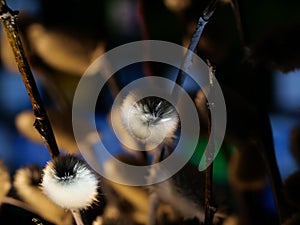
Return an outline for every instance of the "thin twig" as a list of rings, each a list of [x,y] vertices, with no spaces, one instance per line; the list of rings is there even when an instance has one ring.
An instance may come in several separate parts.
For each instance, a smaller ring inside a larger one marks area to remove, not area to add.
[[[36,118],[34,124],[34,126],[40,134],[52,158],[58,157],[59,153],[58,147],[54,136],[52,128],[47,115],[46,111],[44,107],[38,90],[31,70],[24,51],[16,22],[16,16],[17,12],[10,9],[7,5],[5,0],[0,0],[0,18],[7,36],[15,57],[16,62],[24,83],[31,102],[34,114]]]
[[[211,0],[205,9],[202,15],[199,19],[197,25],[195,32],[193,34],[192,39],[188,47],[188,50],[181,65],[181,70],[177,73],[176,84],[182,87],[187,76],[184,71],[187,71],[193,63],[193,54],[196,50],[205,26],[215,11],[217,0]],[[214,142],[209,146],[210,150],[205,152],[207,153],[206,158],[208,164],[210,164],[206,170],[205,179],[205,225],[210,225],[213,223],[213,219],[216,209],[213,205],[212,198],[213,192],[212,188],[213,172],[213,164],[211,159],[214,155]],[[208,65],[210,70],[209,79],[210,77],[210,89],[212,95],[213,89],[215,71],[208,61]],[[211,126],[211,113],[209,113],[208,130],[209,128],[209,136],[213,138],[214,130]],[[212,111],[214,106],[213,105],[213,101],[211,101],[209,105],[210,112]],[[175,86],[172,92],[173,95],[177,95],[176,91]]]
[[[207,63],[209,67],[209,71],[210,97],[210,101],[208,104],[208,113],[209,117],[208,122],[208,136],[212,138],[213,141],[209,144],[208,149],[208,151],[206,151],[206,157],[207,165],[209,165],[206,170],[205,173],[205,218],[204,225],[212,225],[215,212],[216,212],[216,207],[214,206],[213,197],[212,199],[213,193],[213,160],[215,151],[214,140],[214,129],[215,128],[211,127],[213,123],[212,122],[211,114],[214,109],[214,88],[215,70],[213,66],[211,65],[209,61]]]
[[[281,176],[276,161],[275,152],[270,121],[269,117],[265,108],[265,102],[261,100],[261,96],[262,90],[265,90],[264,82],[256,82],[257,86],[255,91],[260,95],[253,95],[256,101],[257,106],[257,110],[260,114],[261,124],[265,124],[265,126],[261,125],[262,129],[262,143],[261,149],[263,149],[260,154],[261,154],[263,159],[266,164],[266,169],[268,173],[274,197],[275,204],[277,209],[279,222],[281,224],[293,213],[293,209],[291,209],[284,196],[283,190],[283,186]],[[232,0],[231,5],[235,14],[237,24],[237,28],[240,36],[242,46],[243,46],[245,50],[249,41],[249,31],[246,25],[243,10],[246,7],[243,7],[243,1],[237,0]],[[264,68],[259,66],[256,68],[254,67],[251,72],[255,73],[257,79],[261,81],[261,75],[266,73]]]
[[[81,215],[79,210],[70,210],[72,214],[75,221],[76,225],[84,225],[84,223],[83,223]]]
[[[193,53],[196,51],[197,47],[205,26],[215,11],[217,0],[211,0],[208,5],[205,9],[202,15],[199,19],[197,25],[195,32],[194,32],[190,43],[187,49],[191,51],[187,51],[182,64],[181,63],[181,68],[178,73],[177,76],[176,80],[176,84],[182,87],[187,76],[184,71],[186,71],[189,69],[193,62]],[[173,92],[175,94],[174,92],[175,88],[174,87]]]
[[[146,4],[145,0],[139,0],[137,1],[138,19],[139,25],[141,32],[142,40],[150,40],[150,36],[146,19],[145,8],[145,4]],[[151,66],[151,62],[149,61],[144,61],[143,64],[143,71],[146,77],[147,76],[152,76],[153,74],[153,72]],[[145,44],[144,45],[144,56],[147,60],[148,57],[149,51],[149,45]]]

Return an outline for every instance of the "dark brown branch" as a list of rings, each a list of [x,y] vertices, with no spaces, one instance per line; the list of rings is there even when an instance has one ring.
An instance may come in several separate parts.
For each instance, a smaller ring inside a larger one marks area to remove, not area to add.
[[[208,4],[203,13],[199,18],[195,32],[193,34],[192,39],[188,47],[189,52],[188,50],[181,65],[181,70],[177,73],[176,84],[180,86],[183,86],[185,80],[187,75],[184,71],[187,71],[192,64],[193,58],[193,54],[196,50],[205,26],[215,11],[217,0],[211,0]],[[204,225],[213,225],[213,218],[217,208],[213,206],[212,195],[213,197],[213,192],[212,188],[213,184],[213,163],[212,157],[214,157],[214,142],[213,140],[209,147],[209,151],[206,151],[206,158],[208,166],[206,170],[205,179],[205,218]],[[208,61],[208,65],[210,70],[209,79],[210,77],[210,86],[211,94],[213,94],[213,89],[215,71]],[[211,113],[207,113],[209,114],[208,128],[210,137],[213,137],[214,133],[214,128],[211,128],[211,116],[210,118]],[[213,107],[213,100],[209,105],[209,110],[212,111],[214,106]],[[175,86],[172,94],[176,96],[177,95]]]
[[[150,36],[146,19],[145,4],[145,0],[138,0],[137,3],[138,16],[138,20],[141,32],[142,40],[150,40]],[[147,61],[146,61],[144,62],[143,63],[143,70],[145,74],[145,76],[152,76],[153,74],[153,72],[151,66],[151,62]],[[145,47],[145,57],[146,59],[148,55],[146,54],[149,54],[149,47],[147,44],[143,44],[145,45],[144,49]]]
[[[212,202],[213,190],[212,191],[213,183],[212,184],[213,177],[213,161],[207,168],[205,174],[205,218],[204,225],[212,225],[215,212],[216,212],[216,207],[212,206],[215,204]]]
[[[180,69],[177,75],[176,82],[179,86],[183,86],[185,80],[187,75],[184,71],[187,71],[190,66],[191,66],[193,58],[193,54],[196,50],[200,39],[206,24],[213,14],[215,10],[216,6],[217,0],[211,0],[208,4],[203,13],[199,18],[195,32],[194,32],[190,43],[188,47],[189,52],[188,50],[181,65],[181,71]],[[174,92],[175,88],[174,87],[173,92],[173,94],[177,95]]]
[[[52,158],[59,156],[59,151],[46,111],[44,107],[38,90],[31,70],[24,51],[16,22],[16,12],[15,12],[8,8],[5,0],[0,0],[0,16],[2,24],[14,54],[15,58],[19,71],[21,75],[32,105],[33,111],[36,118],[34,126],[40,134],[48,149]]]
[[[210,126],[212,126],[212,120],[211,116],[212,112],[214,109],[214,88],[215,70],[213,66],[212,67],[209,61],[207,63],[209,67],[209,72],[210,94],[211,100],[208,104],[208,116],[209,114],[208,123],[208,136],[211,137],[212,141],[213,142],[209,143],[208,149],[205,153],[207,164],[208,166],[205,172],[205,218],[204,225],[212,225],[215,212],[216,212],[216,207],[214,206],[213,197],[213,160],[215,152],[214,137],[214,128]]]

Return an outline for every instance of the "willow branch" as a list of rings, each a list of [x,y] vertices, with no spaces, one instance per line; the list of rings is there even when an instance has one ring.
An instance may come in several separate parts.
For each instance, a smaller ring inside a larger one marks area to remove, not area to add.
[[[198,21],[197,26],[193,35],[186,54],[176,79],[176,85],[183,86],[185,80],[187,75],[184,71],[188,71],[193,62],[193,54],[196,50],[204,29],[207,23],[215,11],[217,0],[211,0],[200,17]],[[214,142],[209,146],[209,151],[206,151],[206,159],[209,165],[206,170],[205,177],[205,218],[204,225],[213,225],[213,219],[216,209],[213,205],[212,197],[213,195],[213,164],[211,159],[214,155]],[[210,70],[209,77],[211,94],[213,94],[213,90],[215,70],[208,61],[209,70]],[[209,114],[208,128],[210,137],[213,137],[214,133],[214,129],[211,126],[211,113],[207,113]],[[214,106],[213,103],[213,95],[209,107],[210,112],[212,111]],[[172,94],[176,96],[175,86]]]
[[[189,69],[193,62],[193,54],[196,50],[200,39],[204,30],[205,26],[215,11],[217,0],[211,0],[200,17],[197,23],[197,25],[192,37],[191,41],[188,47],[188,51],[187,51],[182,64],[181,65],[181,71],[180,69],[177,75],[176,82],[179,86],[183,86],[185,80],[187,75],[186,75],[184,71],[186,71]]]
[[[14,54],[17,65],[25,86],[31,102],[34,114],[36,118],[34,124],[34,126],[41,136],[50,153],[51,157],[53,158],[59,155],[59,151],[46,111],[44,107],[35,81],[24,51],[16,22],[16,18],[17,12],[10,9],[7,5],[5,0],[0,0],[0,18],[5,32],[8,38],[9,42]]]
[[[145,0],[138,0],[137,3],[138,18],[139,26],[141,31],[141,35],[143,40],[150,40],[150,36],[146,19],[146,15],[145,8],[146,3]],[[143,62],[143,68],[145,76],[153,76],[153,72],[152,70],[150,61],[147,61]],[[145,47],[145,58],[148,58],[149,51],[149,47],[147,44],[143,44],[145,45],[144,49]]]
[[[210,103],[208,103],[208,113],[209,117],[208,122],[208,136],[212,138],[213,141],[209,144],[208,149],[208,151],[206,151],[206,159],[208,166],[205,172],[205,218],[204,225],[212,225],[215,212],[216,212],[216,207],[214,206],[213,197],[213,160],[215,152],[214,137],[214,127],[211,127],[213,123],[212,122],[212,118],[211,116],[214,109],[214,88],[215,70],[213,66],[211,65],[209,61],[207,63],[209,67],[209,71],[210,97]]]

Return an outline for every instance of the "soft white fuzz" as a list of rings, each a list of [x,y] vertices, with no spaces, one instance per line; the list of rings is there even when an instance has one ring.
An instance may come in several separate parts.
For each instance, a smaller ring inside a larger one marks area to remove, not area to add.
[[[95,201],[97,201],[98,187],[98,179],[96,175],[88,166],[85,162],[71,155],[61,156],[53,160],[48,163],[44,170],[44,174],[42,182],[43,191],[52,201],[64,208],[69,209],[84,209],[90,206]]]
[[[14,186],[16,190],[19,197],[30,206],[33,208],[38,215],[50,222],[59,225],[67,225],[72,224],[72,215],[56,204],[54,203],[43,193],[38,184],[40,180],[41,176],[41,172],[42,170],[37,167],[26,167],[18,170],[17,171],[14,178]]]
[[[121,114],[122,120],[126,128],[131,135],[135,138],[143,143],[157,145],[163,142],[165,138],[173,137],[176,130],[178,126],[179,120],[178,115],[174,106],[167,101],[161,98],[151,96],[140,99],[137,94],[131,93],[124,100],[121,109]]]

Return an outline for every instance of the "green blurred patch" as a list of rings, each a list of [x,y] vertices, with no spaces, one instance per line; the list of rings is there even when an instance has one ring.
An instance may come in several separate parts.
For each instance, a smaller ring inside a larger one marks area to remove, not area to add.
[[[214,182],[224,184],[228,183],[228,165],[227,160],[233,150],[233,146],[223,144],[222,148],[221,148],[216,157],[214,161],[213,174]],[[194,165],[198,166],[204,153],[204,151],[207,145],[208,141],[207,139],[199,139],[196,149],[192,156],[190,160]]]

